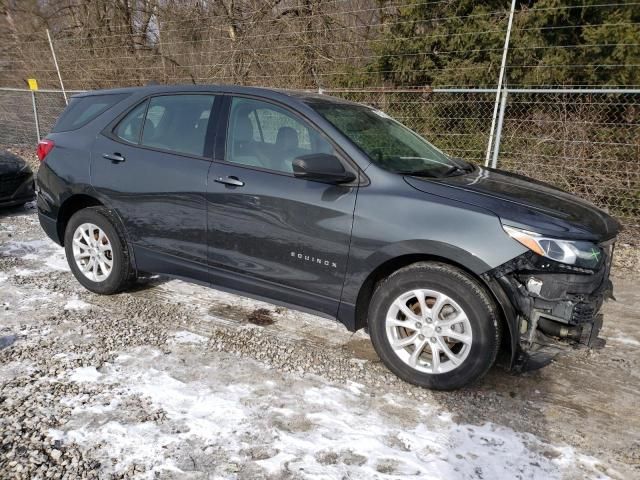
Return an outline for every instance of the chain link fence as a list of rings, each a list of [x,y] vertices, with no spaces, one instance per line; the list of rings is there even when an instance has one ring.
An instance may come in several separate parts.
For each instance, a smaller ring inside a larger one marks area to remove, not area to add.
[[[640,94],[628,93],[533,93],[510,93],[507,101],[500,145],[499,167],[548,182],[582,197],[608,210],[629,228],[637,230],[640,226]]]
[[[607,210],[623,222],[628,236],[640,231],[640,90],[588,90],[512,89],[505,91],[507,95],[502,123],[498,124],[497,167],[550,183],[582,197]],[[481,164],[485,159],[496,93],[496,89],[426,89],[422,90],[400,89],[334,89],[324,93],[374,106],[385,111],[424,136],[448,154]],[[30,90],[0,89],[0,145],[35,145],[38,138]],[[46,135],[65,105],[62,92],[53,90],[35,92],[37,118],[42,136]]]
[[[40,136],[44,137],[51,129],[56,120],[66,105],[64,97],[61,91],[53,90],[41,90],[33,92],[27,89],[7,88],[0,88],[0,145],[13,145],[17,146],[34,145],[38,142],[38,128],[40,132]],[[69,93],[78,93],[74,91]]]
[[[27,91],[21,91],[13,90],[0,90],[0,144],[7,145],[22,145],[29,144],[33,145],[37,140],[36,124],[33,110],[31,92]]]
[[[497,167],[555,185],[562,189],[578,195],[607,210],[623,222],[629,234],[640,229],[640,90],[588,90],[516,89],[507,91],[503,122],[497,126],[498,146]],[[494,106],[495,90],[436,89],[417,92],[335,90],[326,92],[380,108],[422,134],[447,153],[477,163],[484,163]]]

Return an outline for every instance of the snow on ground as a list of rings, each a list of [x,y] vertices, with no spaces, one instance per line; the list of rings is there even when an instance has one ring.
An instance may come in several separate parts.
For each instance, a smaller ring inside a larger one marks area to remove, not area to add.
[[[95,382],[103,375],[97,371],[95,367],[81,367],[74,370],[69,377],[69,380],[76,382]]]
[[[167,418],[162,422],[128,422],[115,403],[99,409],[90,403],[76,403],[69,427],[56,432],[56,438],[93,448],[99,446],[105,461],[111,457],[118,459],[115,467],[133,462],[149,466],[145,476],[183,472],[198,468],[200,461],[208,455],[221,462],[213,467],[216,474],[233,477],[236,469],[250,461],[264,474],[278,478],[288,472],[307,478],[396,478],[403,475],[425,479],[454,478],[507,478],[540,479],[561,478],[567,468],[583,464],[586,476],[600,477],[593,459],[576,453],[572,448],[548,445],[533,436],[490,423],[475,425],[459,424],[435,405],[425,405],[390,394],[379,395],[328,384],[316,377],[302,379],[283,376],[257,363],[222,354],[214,363],[182,350],[182,358],[188,358],[187,364],[179,365],[156,349],[140,348],[121,355],[100,371],[84,367],[73,370],[70,381],[117,384],[122,394],[139,394],[151,400],[152,407],[163,411]],[[181,454],[180,444],[190,444],[189,461]],[[190,365],[204,360],[204,365]],[[65,400],[73,406],[73,398]]]
[[[623,344],[628,346],[635,347],[640,347],[640,341],[632,337],[634,336],[628,332],[623,332],[617,329],[616,329],[606,337],[608,342],[615,342]]]
[[[73,298],[68,301],[65,304],[63,308],[66,310],[79,310],[90,309],[91,305],[77,298]]]
[[[205,337],[192,332],[182,330],[175,333],[173,339],[173,343],[182,344],[187,344],[191,343],[196,344],[200,344],[207,343],[208,339]]]

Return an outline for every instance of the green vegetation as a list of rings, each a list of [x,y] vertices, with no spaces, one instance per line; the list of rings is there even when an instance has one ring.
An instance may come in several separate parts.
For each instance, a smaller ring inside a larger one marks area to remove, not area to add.
[[[623,86],[640,85],[640,8],[636,3],[622,4],[605,4],[600,0],[586,0],[575,6],[569,6],[557,0],[542,0],[517,3],[508,58],[507,81],[509,85],[568,85]],[[493,1],[427,2],[415,0],[403,7],[388,21],[388,28],[375,43],[376,58],[368,67],[369,71],[378,73],[385,83],[394,85],[469,86],[495,86],[501,59],[509,9],[509,1]]]

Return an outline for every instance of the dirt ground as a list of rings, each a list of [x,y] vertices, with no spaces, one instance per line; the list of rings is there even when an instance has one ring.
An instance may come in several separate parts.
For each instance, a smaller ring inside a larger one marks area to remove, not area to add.
[[[46,239],[38,224],[33,205],[0,213],[0,478],[24,478],[294,478],[636,478],[640,476],[640,416],[637,412],[640,384],[640,298],[635,251],[617,260],[613,275],[617,301],[606,303],[603,334],[608,345],[598,352],[577,351],[536,372],[515,376],[496,366],[484,380],[470,388],[448,393],[430,392],[400,382],[380,364],[365,333],[351,334],[335,322],[168,278],[156,277],[140,282],[131,292],[104,298],[84,290],[71,276],[61,248]]]

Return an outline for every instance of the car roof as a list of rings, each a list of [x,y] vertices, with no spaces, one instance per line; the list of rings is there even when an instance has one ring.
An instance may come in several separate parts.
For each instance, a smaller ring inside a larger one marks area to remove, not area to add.
[[[96,95],[105,95],[129,93],[156,94],[178,92],[215,92],[235,94],[255,95],[276,100],[283,100],[287,97],[305,103],[331,103],[357,105],[359,104],[340,98],[308,90],[299,90],[281,89],[223,84],[198,85],[187,84],[183,85],[150,85],[138,87],[128,87],[122,88],[93,90],[79,93],[72,97],[78,98]]]

